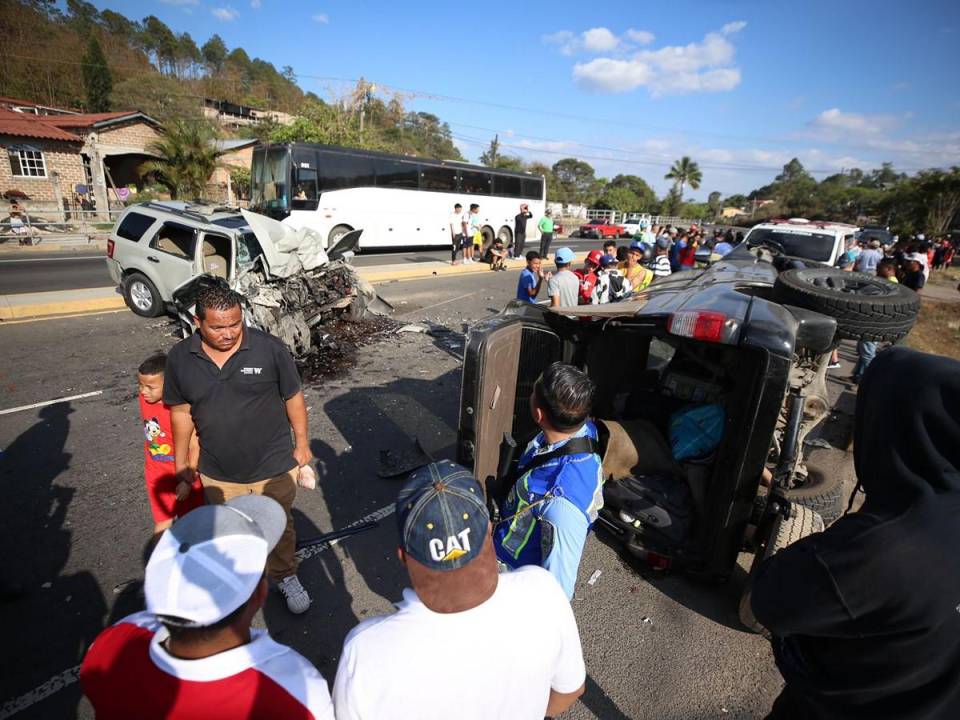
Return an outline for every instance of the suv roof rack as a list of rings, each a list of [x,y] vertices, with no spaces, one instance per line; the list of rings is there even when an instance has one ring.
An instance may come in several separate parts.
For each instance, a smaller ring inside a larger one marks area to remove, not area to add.
[[[147,201],[143,206],[153,209],[184,217],[188,217],[205,223],[209,223],[209,217],[201,213],[184,208],[173,207],[162,202],[154,201]]]

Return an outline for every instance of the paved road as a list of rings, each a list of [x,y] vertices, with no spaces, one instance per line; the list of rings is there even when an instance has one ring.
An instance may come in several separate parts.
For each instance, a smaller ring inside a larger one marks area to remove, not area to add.
[[[0,683],[0,718],[92,718],[91,709],[81,698],[73,669],[102,625],[140,608],[143,550],[152,523],[143,493],[141,431],[137,414],[135,368],[144,356],[175,343],[168,321],[118,313],[0,326],[0,342],[7,350],[0,372],[0,475],[5,503],[0,515],[7,544],[0,563],[0,637],[16,656],[30,659],[7,668]],[[735,612],[743,574],[722,586],[697,584],[681,576],[655,576],[624,559],[599,536],[590,536],[573,605],[580,625],[589,673],[587,693],[568,716],[577,720],[752,718],[762,718],[781,685],[766,641],[739,628]],[[417,333],[392,334],[361,350],[354,369],[310,383],[307,392],[312,442],[321,476],[320,490],[300,493],[294,513],[301,537],[340,528],[390,507],[399,485],[376,475],[379,451],[407,449],[415,436],[437,457],[452,457],[456,437],[463,327],[496,312],[513,293],[518,274],[507,272],[381,284],[378,290],[396,306],[399,321],[431,320],[451,330],[434,337]],[[304,560],[300,574],[315,601],[307,616],[292,617],[273,593],[258,623],[308,656],[332,680],[343,638],[360,619],[389,612],[405,581],[395,557],[395,526],[389,517],[378,528]],[[93,396],[39,408],[5,411],[51,399],[100,392]],[[602,573],[594,586],[585,582],[596,569]]]
[[[107,271],[102,252],[88,250],[80,252],[37,254],[24,258],[13,257],[7,254],[0,255],[0,295],[32,292],[55,291],[111,286],[111,280]],[[401,249],[394,251],[363,252],[355,258],[354,264],[360,267],[366,267],[404,262],[418,262],[449,259],[449,250]],[[554,242],[553,248],[566,244],[578,251],[599,244],[596,240],[565,238]],[[528,243],[531,250],[536,246]]]

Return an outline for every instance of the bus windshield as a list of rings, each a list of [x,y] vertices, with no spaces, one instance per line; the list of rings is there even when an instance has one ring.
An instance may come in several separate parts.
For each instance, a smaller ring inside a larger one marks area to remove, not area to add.
[[[261,211],[286,211],[290,208],[289,187],[290,165],[289,151],[284,147],[261,150],[254,153],[251,171],[251,203],[253,207]]]

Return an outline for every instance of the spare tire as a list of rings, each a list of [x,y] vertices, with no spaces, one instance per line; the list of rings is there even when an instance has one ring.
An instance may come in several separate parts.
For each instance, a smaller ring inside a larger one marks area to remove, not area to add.
[[[914,323],[920,306],[920,298],[913,290],[878,277],[861,273],[845,272],[832,268],[805,268],[784,271],[776,278],[773,290],[773,299],[778,303],[798,306],[824,314],[837,319],[837,339],[895,342],[908,334]]]

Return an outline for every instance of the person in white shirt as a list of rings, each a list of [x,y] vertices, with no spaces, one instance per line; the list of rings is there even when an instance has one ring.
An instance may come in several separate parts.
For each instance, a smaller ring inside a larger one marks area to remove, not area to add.
[[[459,202],[454,205],[454,211],[449,220],[449,225],[451,236],[451,265],[458,265],[457,253],[463,250],[464,235],[463,212],[462,206]]]
[[[616,257],[612,255],[605,255],[601,258],[600,269],[597,274],[597,282],[593,290],[591,298],[591,304],[602,304],[619,301],[630,295],[632,289],[629,281],[617,267]]]
[[[414,471],[401,490],[396,506],[401,535],[398,557],[405,566],[414,589],[406,589],[395,614],[365,620],[347,636],[332,692],[337,720],[487,720],[495,718],[537,720],[562,714],[583,694],[586,675],[576,620],[562,588],[548,571],[533,565],[499,575],[483,489],[467,469],[444,459]],[[536,617],[535,632],[524,632],[523,618]]]

